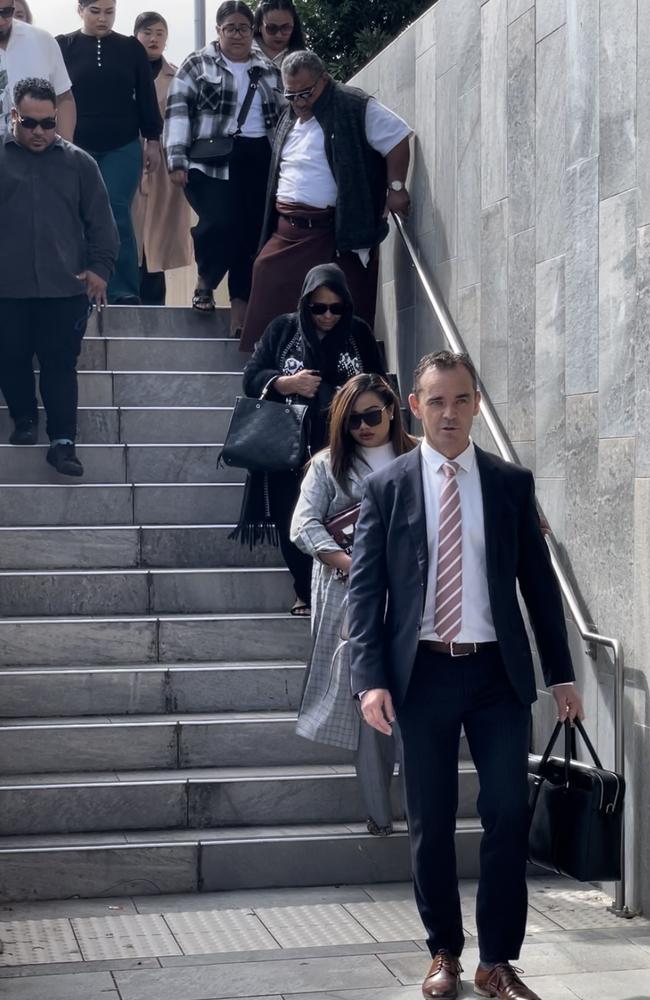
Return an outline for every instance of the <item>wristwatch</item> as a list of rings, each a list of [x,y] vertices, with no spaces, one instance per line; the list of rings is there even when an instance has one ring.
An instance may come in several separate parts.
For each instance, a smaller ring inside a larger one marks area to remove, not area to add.
[[[391,191],[399,192],[405,189],[405,185],[404,182],[398,180],[394,180],[389,183],[389,187]]]

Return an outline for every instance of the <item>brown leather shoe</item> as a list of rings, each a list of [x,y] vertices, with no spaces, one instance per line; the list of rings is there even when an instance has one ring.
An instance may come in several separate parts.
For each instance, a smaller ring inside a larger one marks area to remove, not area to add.
[[[476,972],[474,986],[476,994],[483,997],[494,998],[498,1000],[540,1000],[539,996],[525,986],[518,975],[523,971],[514,967],[507,963],[496,964],[492,969],[485,970],[479,967]]]
[[[446,951],[440,951],[434,956],[432,964],[422,985],[423,996],[429,1000],[457,1000],[460,985],[460,976],[463,970],[458,959]]]

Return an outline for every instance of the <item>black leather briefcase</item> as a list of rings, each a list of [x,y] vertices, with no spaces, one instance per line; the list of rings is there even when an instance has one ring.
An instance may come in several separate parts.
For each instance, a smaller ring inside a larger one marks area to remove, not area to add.
[[[531,817],[529,841],[529,860],[538,866],[581,881],[617,881],[621,875],[621,842],[625,786],[624,779],[613,771],[604,769],[581,722],[576,720],[575,725],[593,760],[593,765],[571,759],[571,725],[558,722],[542,756],[529,755],[529,778]],[[551,757],[551,751],[564,727],[564,757]]]

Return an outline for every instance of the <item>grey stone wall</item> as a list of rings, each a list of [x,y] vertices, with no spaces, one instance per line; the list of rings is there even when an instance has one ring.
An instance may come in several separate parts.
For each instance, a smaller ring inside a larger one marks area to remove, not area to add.
[[[359,74],[355,82],[406,117],[415,129],[410,230],[422,259],[440,287],[520,458],[536,472],[538,493],[592,619],[601,631],[623,639],[627,666],[628,872],[634,905],[650,910],[650,731],[650,0],[440,0]],[[415,359],[443,342],[398,241],[390,237],[382,251],[379,333],[387,341],[390,359],[406,390]],[[613,765],[612,669],[606,654],[591,660],[570,626],[577,671],[586,696],[590,728],[607,763]],[[542,689],[536,713],[537,740],[552,718],[551,698]]]

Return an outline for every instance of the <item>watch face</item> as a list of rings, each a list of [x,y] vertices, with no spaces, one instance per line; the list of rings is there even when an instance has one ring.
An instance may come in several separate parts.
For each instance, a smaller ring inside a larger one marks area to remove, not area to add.
[[[390,183],[390,188],[394,191],[398,192],[404,189],[404,184],[400,181],[394,181]]]

